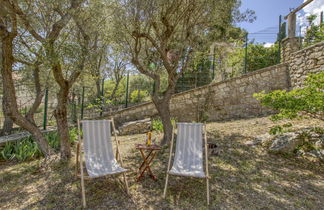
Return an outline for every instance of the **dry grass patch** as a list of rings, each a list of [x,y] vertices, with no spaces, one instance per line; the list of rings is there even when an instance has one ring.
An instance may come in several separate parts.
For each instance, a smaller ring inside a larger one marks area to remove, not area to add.
[[[211,123],[207,125],[209,141],[217,144],[221,152],[218,156],[210,156],[211,188],[211,202],[210,209],[236,208],[257,209],[274,209],[283,208],[294,209],[298,208],[313,209],[321,209],[323,204],[324,186],[324,169],[322,163],[307,160],[302,158],[281,156],[270,154],[261,146],[253,147],[244,144],[259,135],[268,132],[270,127],[287,122],[274,123],[266,118],[257,118],[253,119]],[[169,148],[165,147],[160,151],[152,167],[153,173],[159,178],[156,182],[147,177],[139,182],[135,182],[138,167],[142,160],[138,151],[134,149],[134,144],[144,142],[145,135],[134,135],[120,137],[125,166],[131,170],[128,174],[131,196],[127,196],[116,179],[99,178],[85,182],[89,209],[207,209],[205,199],[206,188],[204,180],[199,179],[170,176],[169,188],[166,200],[162,198]],[[39,160],[21,163],[0,162],[0,209],[81,209],[80,181],[74,174],[75,164],[73,159],[67,163],[57,162],[45,170],[41,169]],[[292,121],[298,127],[323,126],[323,122],[314,120]]]

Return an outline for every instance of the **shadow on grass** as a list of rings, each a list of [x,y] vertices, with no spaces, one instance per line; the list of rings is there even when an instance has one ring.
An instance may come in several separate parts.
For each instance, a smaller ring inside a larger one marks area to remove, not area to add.
[[[261,147],[255,147],[247,146],[242,142],[251,140],[252,136],[245,136],[234,131],[227,134],[213,130],[208,130],[208,141],[217,144],[221,151],[218,156],[209,156],[209,169],[211,177],[210,184],[211,202],[210,209],[234,209],[238,208],[253,209],[274,209],[283,208],[294,209],[299,208],[320,209],[322,196],[324,191],[322,179],[323,180],[324,168],[318,163],[312,163],[304,159],[269,154]],[[124,156],[124,167],[131,170],[127,175],[129,182],[131,196],[128,196],[120,185],[116,178],[99,178],[85,181],[86,192],[88,208],[95,209],[206,209],[206,183],[204,179],[186,177],[170,176],[166,200],[162,198],[169,154],[169,147],[163,147],[152,164],[152,172],[157,176],[158,180],[154,181],[147,176],[139,182],[135,181],[137,170],[142,161],[139,151],[132,149]],[[48,171],[39,171],[37,163],[25,163],[12,166],[0,167],[0,181],[2,185],[0,192],[0,207],[32,209],[30,208],[73,209],[81,209],[81,194],[80,179],[74,175],[75,166],[74,159],[69,162],[54,163]]]
[[[219,146],[223,151],[221,155],[214,160],[210,170],[212,175],[212,178],[216,183],[212,185],[213,205],[220,207],[232,207],[243,206],[253,208],[302,208],[319,208],[321,205],[321,198],[319,194],[324,192],[323,188],[314,184],[323,177],[323,167],[320,169],[320,163],[311,163],[304,159],[300,159],[269,154],[263,148],[255,148],[242,144],[242,140],[250,140],[252,137],[242,135],[238,133],[232,133],[229,135],[223,135],[216,132],[211,132],[211,138],[216,138]]]

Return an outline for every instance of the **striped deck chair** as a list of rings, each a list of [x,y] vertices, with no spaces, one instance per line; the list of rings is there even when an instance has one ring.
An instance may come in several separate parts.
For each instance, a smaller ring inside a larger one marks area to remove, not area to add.
[[[123,174],[124,183],[126,187],[127,194],[129,193],[128,184],[125,173],[127,170],[122,167],[122,160],[121,155],[119,151],[119,143],[117,137],[113,120],[84,120],[80,122],[82,123],[83,138],[81,138],[80,132],[81,134],[80,124],[78,120],[78,126],[79,142],[77,146],[77,154],[76,158],[77,166],[80,165],[80,171],[82,194],[82,202],[84,207],[86,207],[84,180],[85,178],[89,179],[99,177],[110,175]],[[111,124],[114,131],[115,140],[116,144],[116,159],[114,156],[111,138]],[[83,168],[82,153],[82,146],[83,146],[85,160],[86,170],[89,176],[84,176]],[[119,160],[119,163],[116,161]],[[78,167],[76,170],[78,171]]]
[[[172,137],[170,151],[169,159],[166,176],[166,179],[163,197],[165,198],[168,184],[169,175],[187,176],[206,179],[207,197],[207,205],[209,205],[209,183],[207,147],[207,142],[206,127],[201,123],[177,123],[177,133],[176,148],[175,155],[172,168],[170,169],[174,137],[174,132],[172,133]],[[204,139],[205,161],[205,171],[203,164],[203,129],[204,131]]]

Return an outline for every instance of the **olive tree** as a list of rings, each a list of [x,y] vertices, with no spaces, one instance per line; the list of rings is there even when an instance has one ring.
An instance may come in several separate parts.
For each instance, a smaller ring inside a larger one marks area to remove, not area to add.
[[[19,113],[16,97],[16,94],[13,77],[13,70],[14,58],[13,53],[14,45],[14,41],[17,36],[18,32],[18,23],[16,14],[11,10],[17,7],[17,2],[1,0],[0,3],[2,6],[0,10],[0,67],[2,79],[3,89],[3,108],[5,115],[10,117],[13,122],[30,132],[33,136],[38,144],[41,150],[46,158],[50,156],[52,152],[47,142],[40,131],[35,124],[31,122]]]
[[[40,43],[45,52],[46,64],[50,67],[55,81],[59,88],[57,95],[57,105],[54,111],[54,115],[56,119],[60,142],[61,158],[65,159],[71,157],[67,116],[67,107],[69,91],[80,75],[85,65],[88,47],[89,38],[84,30],[85,25],[80,15],[82,4],[85,0],[75,0],[65,1],[50,1],[46,2],[34,1],[15,1],[9,8],[11,13],[17,17],[20,23],[36,41]],[[9,4],[9,0],[2,0]],[[65,71],[64,67],[68,67]],[[73,23],[70,22],[73,18]]]
[[[139,72],[153,79],[155,86],[155,90],[152,96],[152,100],[162,121],[164,128],[164,136],[161,143],[164,144],[170,140],[172,132],[172,126],[170,118],[170,103],[171,97],[174,92],[177,81],[182,74],[186,70],[190,60],[195,51],[203,42],[205,37],[215,34],[221,34],[227,27],[231,25],[233,12],[237,5],[237,1],[233,0],[124,0],[115,2],[115,13],[114,20],[116,27],[116,38],[125,48],[130,55],[132,64],[136,67]],[[161,90],[161,76],[166,74],[168,83],[165,90]]]

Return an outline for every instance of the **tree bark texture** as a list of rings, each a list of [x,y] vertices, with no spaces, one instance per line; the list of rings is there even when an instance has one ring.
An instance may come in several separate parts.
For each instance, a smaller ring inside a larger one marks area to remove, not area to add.
[[[170,104],[171,97],[165,97],[164,99],[160,100],[153,99],[153,103],[154,103],[157,110],[161,119],[163,126],[163,138],[161,142],[161,145],[167,144],[170,139],[171,141],[172,135],[172,128],[171,117],[170,108],[169,104]]]
[[[67,106],[69,90],[68,86],[62,87],[61,86],[57,96],[58,103],[54,111],[54,115],[56,119],[57,127],[59,135],[60,141],[60,146],[61,158],[64,159],[68,159],[72,156],[70,147],[69,128],[67,116]]]
[[[4,99],[6,98],[3,98],[2,100],[2,104],[4,116],[4,120],[1,132],[0,131],[0,136],[10,135],[13,127],[13,122],[10,117],[9,117],[5,111],[4,107],[7,106],[7,105]]]

